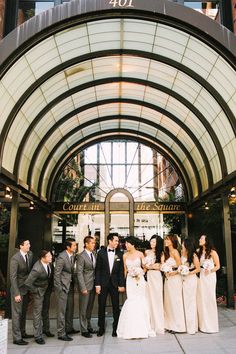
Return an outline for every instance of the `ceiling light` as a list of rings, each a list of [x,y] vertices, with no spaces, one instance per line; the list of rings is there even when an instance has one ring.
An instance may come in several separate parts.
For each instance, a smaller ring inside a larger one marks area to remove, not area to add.
[[[231,189],[228,197],[231,198],[235,198],[236,196],[236,188],[234,187],[231,188]]]
[[[35,208],[34,202],[32,201],[30,201],[30,204],[29,209],[32,210]]]
[[[12,192],[10,188],[10,187],[7,186],[5,190],[5,198],[10,199],[12,199]]]

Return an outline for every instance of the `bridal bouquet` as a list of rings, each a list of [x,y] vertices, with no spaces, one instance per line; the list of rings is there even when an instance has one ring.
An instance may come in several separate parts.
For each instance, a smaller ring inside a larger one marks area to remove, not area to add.
[[[142,268],[140,267],[131,267],[130,269],[129,267],[128,273],[133,279],[134,277],[137,282],[137,286],[138,284],[138,283],[142,275],[143,277],[144,273],[144,272]]]
[[[209,259],[205,259],[202,266],[205,270],[211,271],[214,267],[214,266],[213,262]]]
[[[178,272],[183,276],[190,274],[189,273],[189,267],[185,265],[180,265],[178,268]]]

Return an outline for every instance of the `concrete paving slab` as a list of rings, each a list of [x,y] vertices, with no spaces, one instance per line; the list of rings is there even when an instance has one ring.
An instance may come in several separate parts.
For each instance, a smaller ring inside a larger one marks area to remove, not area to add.
[[[8,354],[77,354],[79,353],[88,354],[178,354],[182,353],[189,354],[236,354],[236,311],[228,309],[223,307],[219,307],[219,314],[220,332],[216,334],[207,334],[199,332],[194,335],[182,334],[172,334],[166,333],[163,335],[158,335],[154,338],[133,340],[125,340],[111,337],[112,329],[112,319],[107,317],[106,330],[104,337],[98,337],[94,333],[93,338],[89,339],[83,337],[79,334],[73,335],[73,342],[67,342],[59,341],[56,336],[52,338],[45,337],[46,345],[39,345],[32,339],[28,340],[29,346],[20,348],[12,343],[11,328],[11,321],[9,321],[8,346]],[[56,335],[56,322],[54,318],[51,321],[51,331]],[[27,329],[28,333],[32,333],[32,320],[27,320]],[[97,329],[97,318],[93,318],[93,328]],[[79,329],[79,322],[77,318],[74,322],[74,327]]]

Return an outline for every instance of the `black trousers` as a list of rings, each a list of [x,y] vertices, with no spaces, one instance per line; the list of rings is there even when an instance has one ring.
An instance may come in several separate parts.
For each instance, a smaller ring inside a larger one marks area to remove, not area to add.
[[[107,287],[101,287],[101,292],[98,297],[98,325],[100,329],[104,330],[105,328],[105,315],[106,303],[108,294],[110,294],[112,304],[113,314],[113,330],[116,330],[117,328],[119,317],[120,312],[119,305],[119,295],[118,288],[114,287],[110,281]]]

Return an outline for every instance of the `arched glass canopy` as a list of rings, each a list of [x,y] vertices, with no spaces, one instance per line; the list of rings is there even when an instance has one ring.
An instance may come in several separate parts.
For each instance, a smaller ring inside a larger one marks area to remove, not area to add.
[[[59,172],[73,155],[98,141],[114,138],[130,138],[154,146],[173,162],[184,182],[189,201],[196,199],[228,180],[235,177],[236,163],[236,126],[235,122],[236,104],[236,82],[235,63],[236,39],[231,33],[217,24],[192,10],[166,1],[153,2],[147,6],[138,1],[132,10],[123,8],[117,11],[107,4],[100,5],[95,1],[93,5],[82,0],[56,7],[32,19],[11,34],[1,43],[2,57],[0,92],[1,96],[0,126],[1,134],[1,170],[20,185],[44,199],[50,201],[52,186]]]

